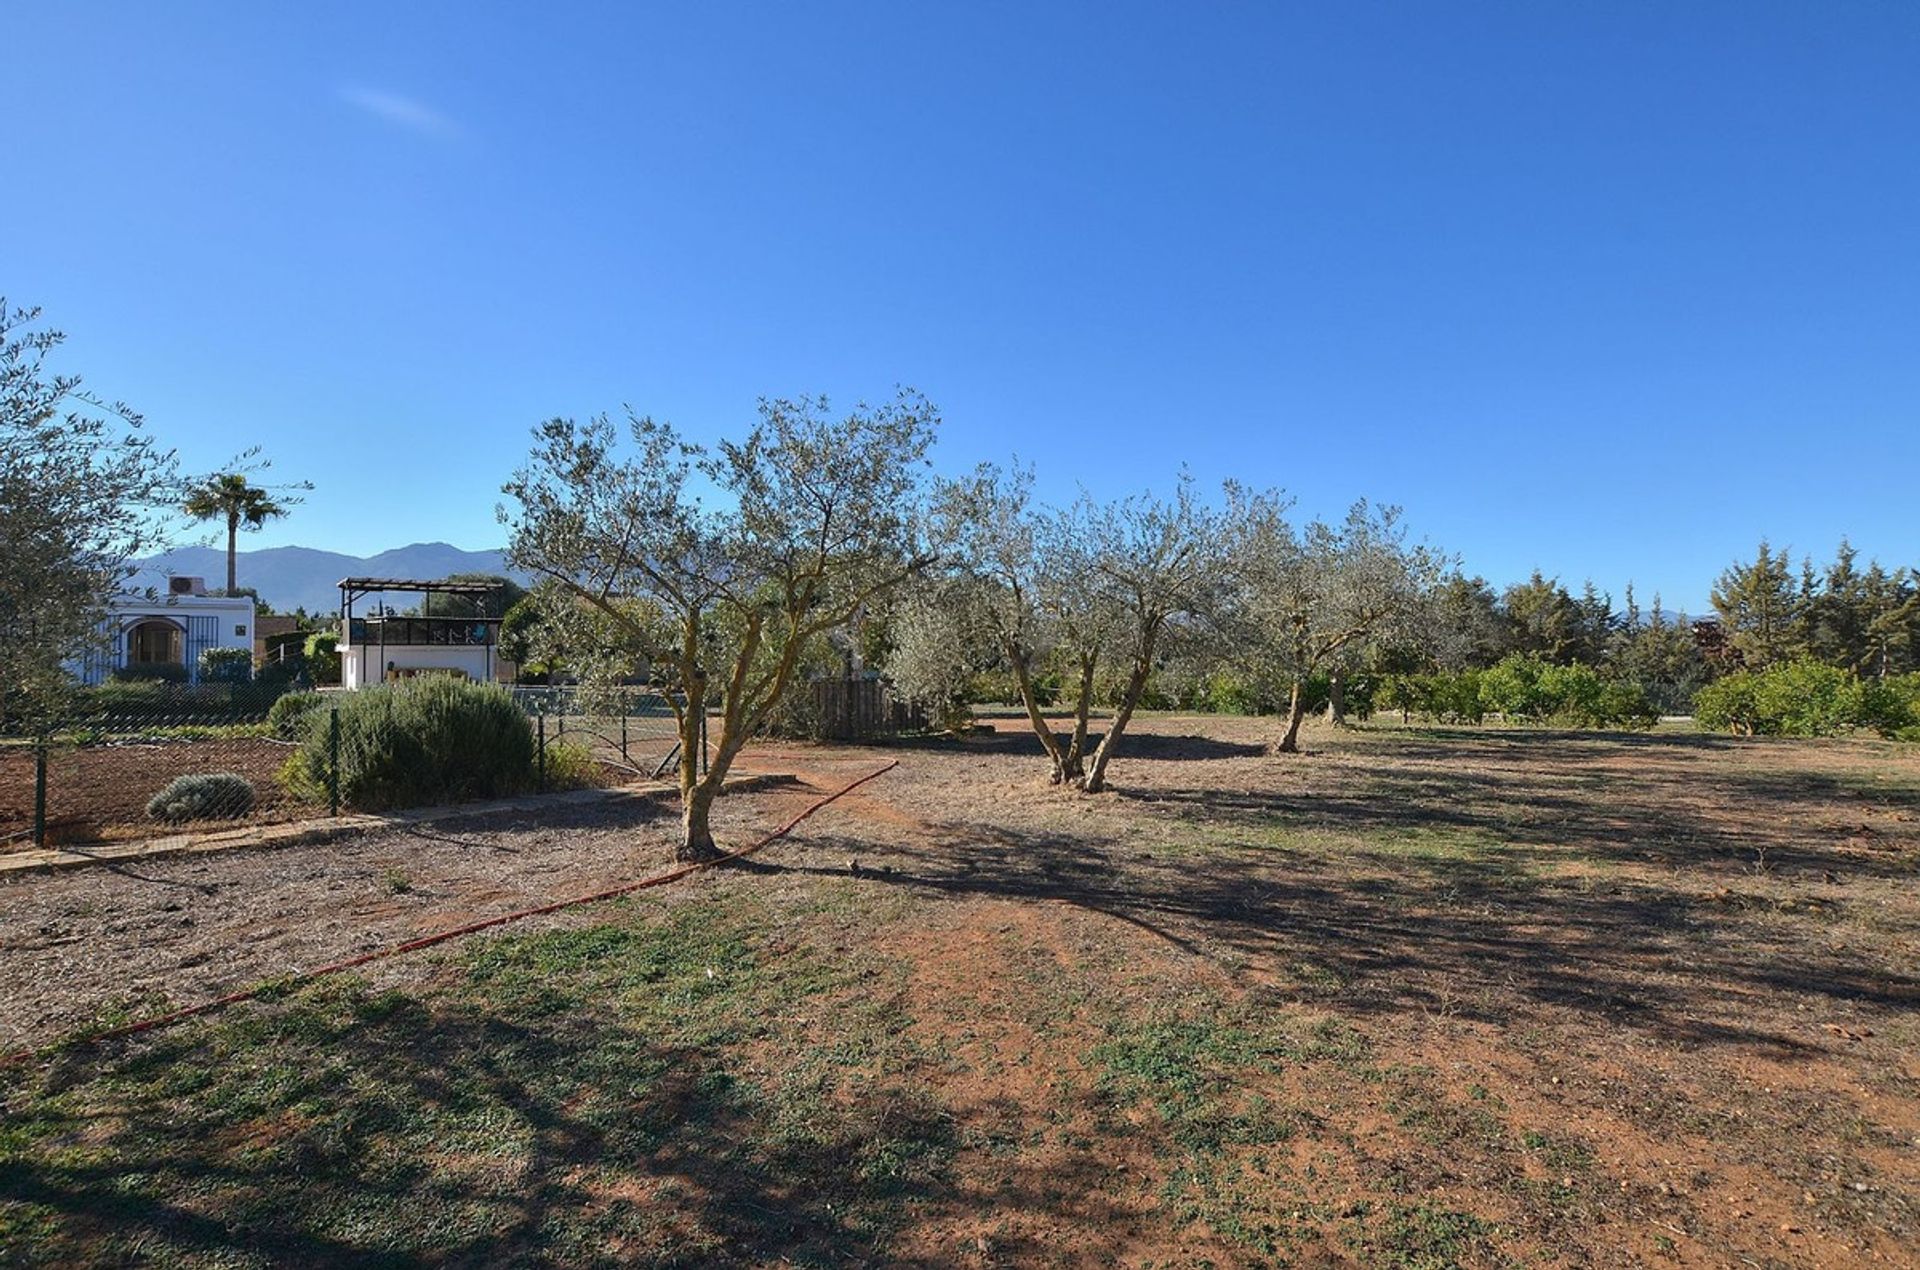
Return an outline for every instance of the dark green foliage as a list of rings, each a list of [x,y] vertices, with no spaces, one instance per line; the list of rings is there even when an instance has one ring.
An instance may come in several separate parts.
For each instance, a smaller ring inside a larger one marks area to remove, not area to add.
[[[1283,704],[1249,676],[1230,669],[1221,669],[1206,677],[1198,686],[1196,707],[1212,713],[1251,715],[1273,714]]]
[[[1382,676],[1373,704],[1400,713],[1405,720],[1417,715],[1430,720],[1451,723],[1478,723],[1490,712],[1512,721],[1590,728],[1648,728],[1658,721],[1659,711],[1638,685],[1581,664],[1557,665],[1535,655],[1511,654],[1487,670]]]
[[[228,647],[213,647],[202,652],[199,659],[199,676],[203,683],[244,683],[252,679],[252,654],[248,649]]]
[[[1399,713],[1405,722],[1417,715],[1432,721],[1447,723],[1479,723],[1486,713],[1481,694],[1482,671],[1469,669],[1458,671],[1439,671],[1427,673],[1399,673],[1382,676],[1374,697],[1375,708]]]
[[[534,780],[535,744],[531,722],[503,687],[473,683],[446,676],[430,676],[338,695],[340,795],[345,802],[363,808],[405,807],[511,795],[528,789]],[[295,788],[323,788],[329,759],[328,729],[309,729],[287,780]]]
[[[186,684],[189,678],[186,666],[170,663],[155,663],[124,666],[113,671],[110,676],[111,682],[131,684],[135,683]]]
[[[1920,741],[1920,670],[1906,675],[1863,681],[1861,725],[1872,728],[1883,736],[1910,741]]]
[[[305,736],[311,720],[319,714],[327,698],[316,691],[289,692],[274,701],[267,713],[267,720],[276,736],[288,740],[299,740]]]
[[[254,805],[254,790],[244,777],[230,772],[177,777],[147,803],[147,813],[153,819],[175,823],[187,821],[245,817]]]
[[[244,683],[203,683],[196,685],[148,679],[118,680],[76,691],[68,721],[95,724],[216,724],[256,722],[287,689],[286,682],[262,679]]]
[[[1891,737],[1908,737],[1920,723],[1920,673],[1879,680],[1865,680],[1846,670],[1804,656],[1761,671],[1737,671],[1702,689],[1696,696],[1695,717],[1701,727],[1743,734],[1809,737],[1841,735],[1859,729],[1871,729]]]
[[[1597,669],[1579,662],[1560,666],[1529,655],[1511,654],[1481,676],[1481,699],[1484,707],[1514,721],[1555,722],[1578,727],[1651,727],[1658,719],[1658,711],[1637,686],[1604,677]]]
[[[1593,664],[1603,656],[1616,623],[1609,602],[1590,582],[1585,585],[1582,596],[1577,600],[1555,579],[1548,579],[1536,570],[1527,582],[1508,587],[1501,606],[1506,621],[1505,646],[1510,652],[1532,654],[1545,661],[1563,665],[1578,662]]]
[[[478,616],[502,618],[528,598],[526,587],[503,575],[473,572],[449,574],[444,580],[450,583],[494,585],[498,590],[487,597],[478,597],[433,593],[426,597],[421,610],[423,616],[458,618]]]
[[[341,679],[341,659],[338,650],[339,636],[336,631],[329,630],[315,632],[307,637],[304,648],[304,654],[309,674],[314,684],[338,684]]]
[[[540,628],[544,623],[544,616],[536,598],[524,596],[505,611],[498,637],[498,650],[501,656],[515,663],[523,677],[546,674],[548,667],[543,663],[536,664],[534,651]]]

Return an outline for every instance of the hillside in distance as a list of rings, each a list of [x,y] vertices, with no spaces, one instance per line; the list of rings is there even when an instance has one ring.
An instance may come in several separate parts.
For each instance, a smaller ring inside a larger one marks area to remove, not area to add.
[[[238,552],[237,585],[252,588],[277,611],[290,612],[301,606],[314,613],[336,612],[339,603],[338,582],[348,576],[433,580],[460,573],[490,573],[512,577],[525,584],[526,576],[505,566],[503,549],[469,551],[441,542],[411,544],[364,558],[297,545]],[[142,560],[133,587],[165,590],[169,576],[202,576],[211,591],[224,587],[226,575],[225,550],[206,546],[184,546]]]

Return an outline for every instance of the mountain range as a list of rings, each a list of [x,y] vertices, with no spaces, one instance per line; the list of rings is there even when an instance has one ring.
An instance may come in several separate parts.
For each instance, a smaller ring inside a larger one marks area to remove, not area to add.
[[[411,544],[363,558],[296,545],[237,552],[237,582],[241,588],[252,588],[277,611],[290,612],[302,606],[310,613],[333,613],[339,608],[338,581],[350,576],[432,580],[460,573],[500,574],[527,584],[527,576],[504,565],[504,549],[468,551],[440,542]],[[169,576],[203,577],[209,590],[218,590],[226,584],[225,550],[206,546],[185,546],[142,560],[132,586],[165,591]],[[404,603],[418,603],[415,596]]]

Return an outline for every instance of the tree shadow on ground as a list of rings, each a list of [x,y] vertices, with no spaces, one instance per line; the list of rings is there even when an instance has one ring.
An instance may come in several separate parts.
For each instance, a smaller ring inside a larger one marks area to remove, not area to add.
[[[1462,746],[1532,752],[1543,749],[1563,751],[1570,746],[1604,750],[1622,748],[1720,752],[1750,743],[1745,739],[1723,734],[1704,732],[1668,732],[1518,727],[1453,727],[1430,725],[1414,725],[1390,732],[1378,731],[1373,734],[1392,737],[1397,753],[1421,754],[1421,741],[1444,742],[1444,747],[1428,751],[1442,757],[1457,757]]]
[[[1656,885],[1620,884],[1591,888],[1516,872],[1511,861],[1476,855],[1370,861],[1364,869],[1294,852],[1248,847],[1152,859],[1086,835],[951,824],[934,826],[935,841],[908,845],[858,834],[810,835],[808,840],[833,855],[851,854],[870,864],[861,880],[938,897],[1057,902],[1115,919],[1180,949],[1307,996],[1329,990],[1342,1009],[1365,1013],[1442,1012],[1504,1025],[1522,1023],[1539,1007],[1559,1007],[1685,1044],[1751,1046],[1787,1054],[1815,1048],[1810,1038],[1776,1029],[1729,993],[1781,993],[1873,1010],[1902,1012],[1920,1006],[1920,979],[1867,964],[1807,936],[1798,919],[1712,902]],[[796,871],[796,866],[761,861],[755,871]]]
[[[581,1009],[520,1020],[465,1008],[430,1010],[414,999],[360,998],[341,1014],[294,1003],[288,1016],[261,1024],[258,1053],[210,1054],[185,1035],[151,1041],[114,1065],[112,1089],[140,1096],[93,1101],[100,1110],[72,1111],[57,1099],[16,1105],[17,1141],[90,1142],[89,1151],[14,1155],[0,1183],[0,1199],[47,1211],[60,1236],[39,1246],[51,1263],[167,1252],[191,1259],[239,1254],[282,1264],[627,1264],[633,1255],[696,1264],[835,1263],[878,1256],[894,1209],[937,1201],[944,1187],[917,1159],[935,1159],[952,1141],[951,1121],[919,1091],[883,1082],[861,1087],[844,1105],[791,1133],[718,1049],[670,1045]],[[60,1058],[46,1092],[93,1078],[97,1053]],[[859,1166],[882,1150],[907,1163],[889,1172]]]
[[[1542,865],[1592,861],[1616,865],[1655,864],[1725,879],[1761,870],[1821,881],[1834,872],[1884,879],[1920,876],[1920,853],[1882,849],[1856,825],[1843,831],[1828,823],[1835,808],[1846,803],[1893,809],[1920,804],[1920,793],[1861,789],[1817,773],[1783,779],[1744,773],[1686,771],[1597,774],[1567,763],[1550,769],[1381,766],[1348,787],[1298,792],[1136,785],[1115,790],[1118,797],[1164,817],[1218,821],[1271,838],[1315,831],[1367,836],[1448,833],[1472,835],[1492,847]]]
[[[1261,756],[1269,751],[1266,744],[1230,741],[1201,735],[1178,735],[1160,732],[1134,731],[1125,734],[1115,754],[1115,761],[1180,762]],[[1025,727],[978,732],[962,737],[934,735],[908,735],[876,741],[875,748],[923,751],[951,754],[1028,757],[1042,762],[1046,755],[1037,735]],[[1090,728],[1086,744],[1088,754],[1105,738],[1103,729]],[[1063,745],[1071,740],[1071,725],[1056,720],[1055,734]]]

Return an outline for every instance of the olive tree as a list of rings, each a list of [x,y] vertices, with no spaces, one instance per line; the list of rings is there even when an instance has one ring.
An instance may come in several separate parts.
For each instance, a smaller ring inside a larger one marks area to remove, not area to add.
[[[583,422],[558,418],[539,426],[530,459],[503,488],[516,505],[502,508],[513,564],[546,579],[573,603],[549,606],[549,618],[578,631],[566,637],[579,665],[605,674],[644,671],[660,685],[675,711],[680,743],[679,779],[683,816],[682,860],[707,860],[718,856],[709,825],[711,807],[735,758],[787,693],[807,649],[882,595],[923,571],[933,558],[923,550],[919,521],[922,468],[939,419],[932,404],[904,390],[887,405],[832,416],[824,398],[761,401],[757,424],[740,440],[697,445],[667,424],[628,413],[623,430],[605,415]],[[712,703],[720,727],[704,774],[700,764],[702,725]]]
[[[985,632],[988,624],[982,621],[979,588],[963,577],[937,579],[904,595],[894,609],[888,626],[889,642],[884,664],[886,677],[901,697],[931,711],[944,730],[958,733],[972,724],[968,695],[976,675],[996,664],[999,652]]]
[[[1356,502],[1338,526],[1316,520],[1298,532],[1286,518],[1291,502],[1278,492],[1252,492],[1236,486],[1229,491],[1236,594],[1234,610],[1240,660],[1250,674],[1276,690],[1285,687],[1289,700],[1287,728],[1275,748],[1280,752],[1297,752],[1299,731],[1306,709],[1305,684],[1314,675],[1344,671],[1369,640],[1385,643],[1419,640],[1421,620],[1449,565],[1446,558],[1422,544],[1408,545],[1398,509]]]
[[[988,465],[941,488],[941,520],[953,567],[978,584],[980,620],[1013,677],[1030,724],[1049,760],[1052,782],[1097,793],[1148,682],[1171,623],[1199,609],[1219,578],[1218,527],[1184,476],[1171,501],[1144,494],[1103,504],[1084,496],[1064,509],[1036,509],[1031,497],[1031,470]],[[1073,716],[1071,731],[1058,735],[1043,713],[1038,681],[1049,668],[1058,672]],[[1105,670],[1119,675],[1112,718],[1098,745],[1089,754],[1090,720]]]
[[[72,679],[68,668],[104,647],[108,603],[131,581],[137,558],[164,546],[165,509],[175,489],[174,457],[156,446],[136,413],[122,403],[103,401],[84,390],[79,378],[50,371],[45,360],[63,341],[61,333],[37,326],[38,309],[10,309],[0,297],[0,632],[0,726],[12,728],[43,723],[55,714]]]
[[[1139,494],[1109,505],[1097,519],[1091,539],[1093,569],[1103,593],[1093,601],[1112,611],[1113,653],[1126,675],[1106,731],[1087,768],[1082,787],[1090,793],[1104,789],[1106,769],[1137,707],[1168,638],[1179,622],[1202,623],[1212,620],[1229,571],[1218,514],[1198,502],[1191,479],[1183,472],[1171,499]]]

